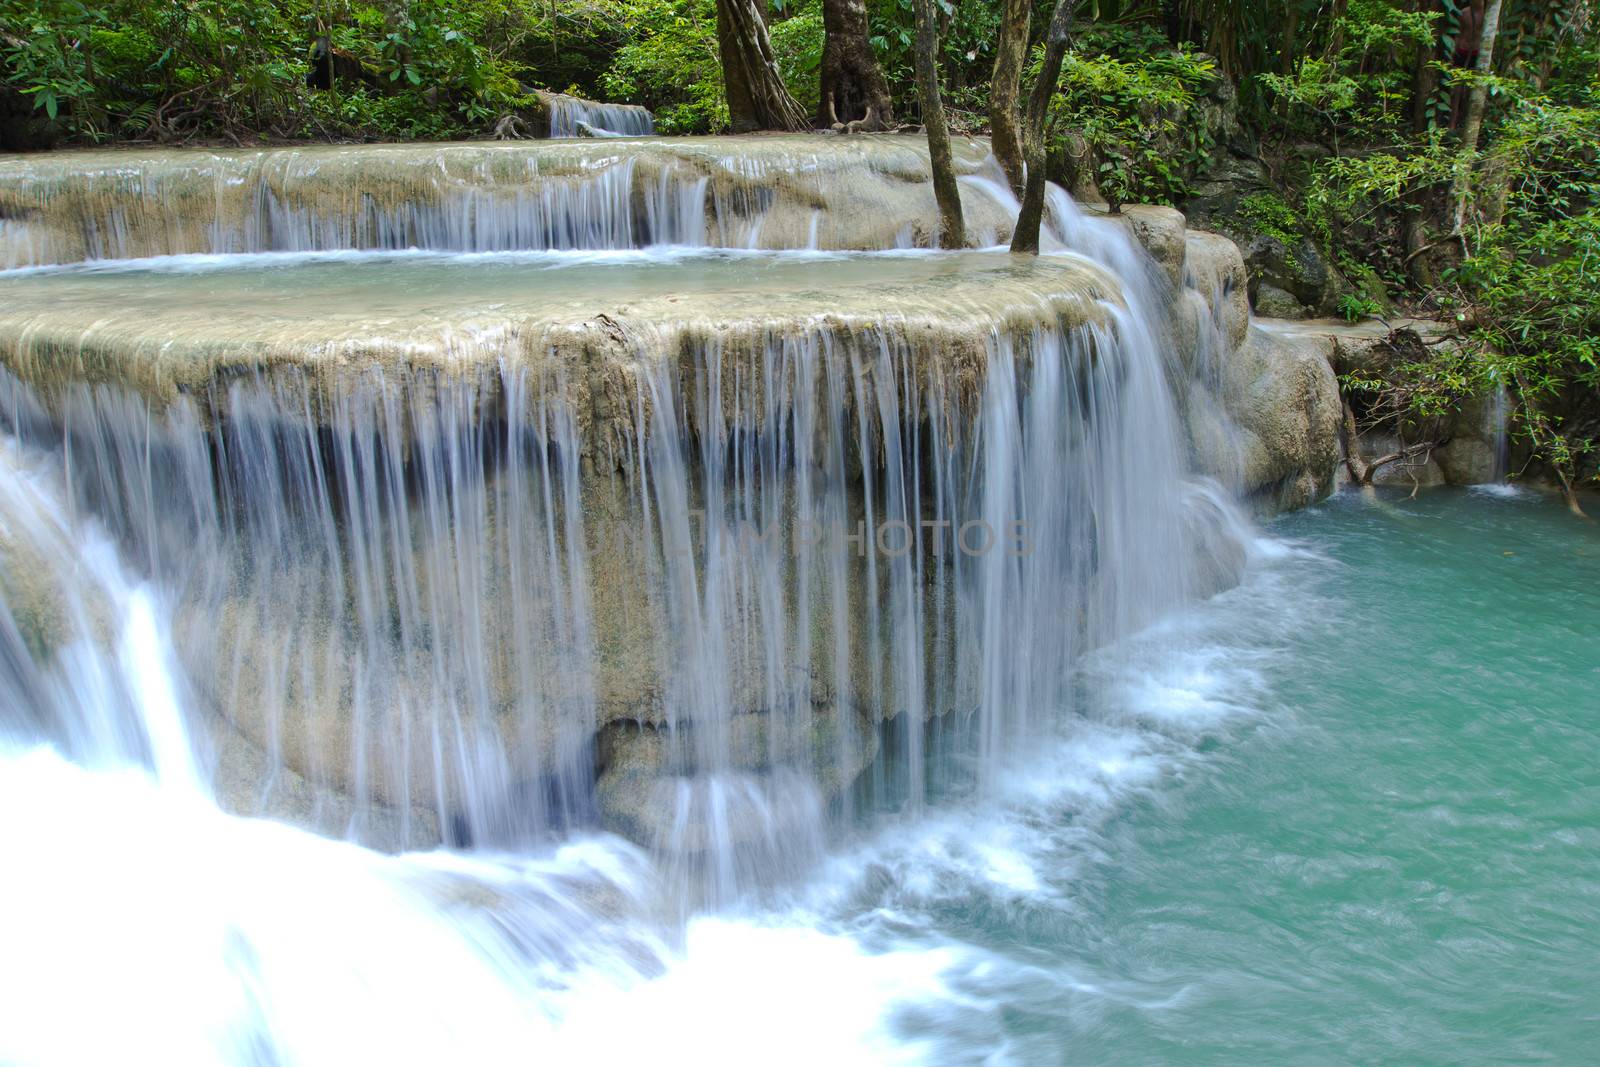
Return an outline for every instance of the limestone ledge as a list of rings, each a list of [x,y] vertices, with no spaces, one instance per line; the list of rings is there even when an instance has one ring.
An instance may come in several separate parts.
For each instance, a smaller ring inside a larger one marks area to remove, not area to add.
[[[1081,259],[1020,259],[999,253],[822,257],[718,256],[673,261],[552,267],[547,263],[463,263],[444,258],[312,261],[279,268],[44,272],[1,280],[0,363],[51,402],[70,384],[121,385],[161,407],[183,394],[208,414],[240,377],[296,377],[316,396],[335,398],[379,374],[395,384],[477,382],[509,372],[560,373],[588,432],[632,417],[632,382],[640,368],[676,359],[693,368],[714,352],[731,368],[787,338],[876,339],[903,346],[918,370],[939,370],[959,395],[977,389],[990,343],[1004,333],[1105,323],[1107,310],[1121,301],[1117,281]]]
[[[863,250],[934,245],[937,219],[925,139],[902,134],[850,136],[788,135],[624,138],[298,147],[251,150],[135,148],[73,151],[0,159],[0,267],[22,267],[107,258],[134,258],[193,253],[420,248],[465,251],[547,248],[633,248],[657,243],[741,248]],[[1013,213],[992,196],[965,183],[962,192],[969,232],[985,244],[1008,240]],[[964,175],[986,174],[992,165],[985,139],[953,138],[956,167]]]
[[[1393,350],[1392,337],[1411,338],[1411,343],[1457,345],[1447,324],[1427,318],[1396,317],[1350,323],[1335,319],[1286,321],[1257,319],[1258,331],[1270,334],[1278,344],[1314,353],[1338,374],[1360,371],[1369,375],[1406,356]],[[1379,469],[1374,478],[1375,484],[1417,488],[1446,485],[1465,486],[1488,483],[1503,475],[1497,468],[1499,460],[1496,438],[1500,431],[1490,398],[1471,402],[1421,438],[1442,437],[1445,443],[1422,455]],[[1419,436],[1418,428],[1409,426],[1404,440],[1393,432],[1362,432],[1354,444],[1365,461],[1396,451]],[[1350,445],[1336,429],[1335,436],[1340,458]],[[1342,463],[1338,472],[1341,481],[1349,476]]]
[[[1194,466],[1253,502],[1259,512],[1269,513],[1306,506],[1330,494],[1337,482],[1341,404],[1332,362],[1334,343],[1324,333],[1251,317],[1245,262],[1238,246],[1226,236],[1188,229],[1183,214],[1171,208],[1125,205],[1119,217],[1155,261],[1168,303],[1168,317],[1180,366],[1172,384],[1186,423]]]

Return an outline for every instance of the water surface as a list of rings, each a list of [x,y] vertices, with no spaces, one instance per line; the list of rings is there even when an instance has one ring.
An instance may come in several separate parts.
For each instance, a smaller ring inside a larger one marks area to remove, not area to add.
[[[580,838],[539,856],[382,856],[266,823],[230,819],[133,771],[79,770],[42,751],[8,753],[0,780],[0,840],[9,873],[1,884],[0,1059],[9,1062],[507,1062],[660,1058],[685,1063],[1583,1063],[1600,1039],[1600,533],[1543,496],[1450,492],[1419,497],[1347,495],[1268,525],[1245,584],[1085,663],[1082,706],[1062,715],[989,801],[947,795],[922,813],[877,813],[802,883],[678,929],[661,917],[648,858],[612,837]]]

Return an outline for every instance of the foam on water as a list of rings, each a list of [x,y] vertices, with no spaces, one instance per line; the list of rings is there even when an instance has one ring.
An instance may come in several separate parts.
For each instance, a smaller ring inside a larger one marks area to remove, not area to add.
[[[1530,495],[1533,491],[1524,486],[1508,482],[1494,482],[1476,485],[1468,487],[1468,491],[1481,496],[1493,497],[1505,499],[1515,499]]]
[[[157,754],[153,765],[94,770],[12,737],[0,753],[0,810],[35,814],[0,821],[0,849],[14,874],[0,883],[1,998],[13,1022],[0,1029],[0,1061],[28,1064],[276,1062],[290,1064],[509,1062],[536,1048],[543,1057],[615,1060],[655,1054],[713,1064],[848,1062],[1031,1062],[1039,1049],[1002,1042],[996,1014],[1023,991],[1079,1001],[1153,996],[978,936],[959,915],[995,909],[1045,927],[1072,920],[1079,880],[1106,856],[1108,821],[1198,760],[1196,741],[1224,721],[1260,710],[1253,658],[1272,653],[1219,640],[1277,595],[1271,563],[1258,564],[1243,588],[1092,654],[1079,672],[1085,710],[1042,730],[1032,755],[1012,760],[989,794],[972,794],[970,779],[938,792],[921,818],[869,819],[858,842],[835,851],[812,877],[780,893],[680,923],[652,858],[614,837],[580,837],[517,857],[443,852],[387,856],[281,825],[227,816],[170,769],[163,723],[187,686],[170,657],[149,644],[159,603],[137,588],[114,602],[125,654],[94,665],[136,697],[128,714]],[[50,470],[32,466],[24,482],[49,512]],[[111,560],[93,583],[101,591],[129,588]],[[95,1005],[95,1026],[80,1025],[83,1004]]]
[[[1035,1062],[1051,1047],[1005,1026],[1007,1012],[1090,1012],[1106,1001],[1159,1008],[1185,991],[1140,986],[1028,947],[1077,920],[1084,884],[1106,865],[1119,816],[1203,764],[1209,741],[1266,709],[1259,677],[1276,571],[1298,557],[1252,540],[1223,489],[1187,477],[1162,298],[1149,260],[1116,222],[1088,218],[1052,194],[1053,250],[1100,264],[1122,284],[1088,325],[992,326],[975,373],[948,373],[890,331],[775,338],[738,364],[709,339],[680,364],[640,361],[605,459],[643,534],[657,682],[650,726],[670,743],[652,777],[650,739],[601,720],[585,483],[596,455],[561,372],[536,380],[508,362],[480,382],[400,390],[379,375],[320,410],[302,381],[258,378],[219,385],[205,419],[188,399],[161,413],[127,390],[73,382],[55,404],[4,378],[8,464],[0,474],[1,621],[0,678],[30,715],[0,716],[0,811],[0,851],[22,876],[0,880],[0,1000],[21,1022],[0,1028],[0,1061],[324,1064],[686,1059],[710,1063]],[[701,252],[625,249],[633,205],[622,180],[577,189],[555,214],[531,200],[475,229],[478,214],[380,217],[384,248],[425,230],[458,256],[401,249],[164,257],[115,268],[196,273],[351,262],[671,263]],[[260,706],[251,726],[273,772],[256,790],[319,789],[313,809],[368,842],[399,818],[402,841],[429,818],[480,851],[388,854],[219,811],[211,775],[239,708]],[[1035,549],[965,558],[948,547],[891,557],[734,552],[732,523],[815,514],[831,519],[1008,530],[1025,518]],[[702,232],[706,186],[661,187],[651,239],[684,244]],[[655,849],[571,829],[595,795],[615,787],[619,810]],[[291,249],[343,248],[326,217],[271,205]],[[1250,565],[1246,585],[1195,609],[1184,605],[1229,580],[1234,548]],[[758,776],[739,745],[757,709],[767,716]],[[985,172],[963,182],[1008,212],[1010,191]],[[710,515],[701,552],[680,554],[695,515]],[[34,557],[52,595],[24,596]],[[656,791],[629,809],[630,769]],[[592,744],[618,745],[601,778]],[[510,244],[600,252],[494,251]],[[985,933],[996,914],[1017,939]],[[758,663],[756,693],[736,667]]]
[[[651,1055],[715,1064],[746,1063],[753,1054],[773,1063],[887,1063],[920,1060],[919,1044],[898,1038],[890,1024],[895,1004],[939,999],[954,952],[936,947],[869,952],[857,939],[797,922],[794,916],[699,917],[675,934],[653,916],[649,869],[641,852],[615,838],[581,839],[542,855],[501,859],[437,854],[385,856],[272,823],[237,819],[157,784],[141,771],[89,772],[44,748],[0,755],[0,804],[50,815],[0,823],[0,846],[13,873],[0,892],[0,933],[8,949],[0,980],[8,1024],[0,1030],[0,1061],[18,1064],[165,1063],[408,1064],[524,1062],[530,1052],[554,1062],[606,1061]]]

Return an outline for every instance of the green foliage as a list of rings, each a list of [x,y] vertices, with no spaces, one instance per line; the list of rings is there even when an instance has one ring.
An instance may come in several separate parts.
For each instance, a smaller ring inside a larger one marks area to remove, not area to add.
[[[1347,250],[1341,250],[1341,254],[1336,257],[1338,269],[1353,286],[1355,296],[1362,301],[1367,309],[1362,317],[1370,317],[1390,314],[1394,309],[1390,294],[1391,284],[1396,290],[1404,287],[1403,276],[1387,280],[1371,263],[1355,259]]]
[[[1267,72],[1256,77],[1282,105],[1296,133],[1329,137],[1336,142],[1346,138],[1377,139],[1394,136],[1403,124],[1411,94],[1411,65],[1394,59],[1435,48],[1437,12],[1412,10],[1401,0],[1349,0],[1341,17],[1332,20],[1327,28],[1328,45],[1322,54],[1307,54],[1295,64],[1291,73]]]
[[[803,7],[791,1],[788,7],[789,16],[770,24],[770,37],[780,72],[788,89],[808,114],[815,114],[820,98],[820,71],[825,36],[821,1],[816,0]]]
[[[603,0],[616,23],[630,27],[627,42],[614,52],[609,68],[598,78],[601,97],[643,103],[656,113],[658,126],[664,133],[712,133],[725,131],[729,124],[716,31],[715,0]],[[780,73],[790,91],[808,113],[815,111],[819,95],[820,66],[824,39],[821,0],[791,0],[773,7],[781,14],[769,24],[769,34]]]
[[[1504,222],[1484,227],[1470,255],[1453,276],[1461,291],[1461,313],[1500,380],[1513,390],[1530,441],[1559,470],[1571,475],[1578,460],[1596,450],[1594,433],[1567,430],[1568,415],[1585,413],[1600,396],[1600,176],[1593,163],[1593,147],[1600,139],[1600,110],[1593,106],[1559,108],[1540,98],[1523,102],[1495,149],[1500,158],[1493,170],[1513,176]]]
[[[73,103],[87,98],[92,92],[90,50],[84,47],[103,23],[103,13],[75,0],[5,0],[0,5],[0,22],[6,29],[3,39],[10,84],[52,120]]]
[[[1339,305],[1346,318],[1375,314],[1417,273],[1429,282],[1410,296],[1455,315],[1475,345],[1411,350],[1379,374],[1351,376],[1345,388],[1399,419],[1431,418],[1492,388],[1509,390],[1524,431],[1559,470],[1574,470],[1599,429],[1600,189],[1600,62],[1594,0],[1506,0],[1495,72],[1485,75],[1453,67],[1465,0],[1249,0],[1082,0],[1051,113],[1055,153],[1086,143],[1096,183],[1113,202],[1180,202],[1218,154],[1252,140],[1223,110],[1235,80],[1241,118],[1262,136],[1285,191],[1254,193],[1239,205],[1241,222],[1288,245],[1314,240],[1357,286]],[[341,138],[438,139],[485,135],[502,116],[531,110],[530,86],[649,105],[664,132],[708,133],[728,128],[713,0],[0,0],[0,120],[70,141]],[[941,70],[951,123],[959,131],[985,128],[1001,0],[938,0]],[[781,75],[803,108],[815,110],[824,38],[821,0],[770,0],[769,33]],[[867,0],[869,33],[901,115],[915,119],[913,0]],[[1463,152],[1454,129],[1472,86],[1488,88],[1490,107],[1480,153]],[[312,91],[305,82],[313,39],[327,33],[347,72],[333,91]],[[1467,226],[1454,233],[1453,186],[1459,176],[1470,190]],[[1051,3],[1039,0],[1033,14],[1033,76]]]
[[[939,63],[945,82],[947,117],[957,130],[983,124],[988,104],[988,83],[992,70],[1002,8],[1001,0],[962,3],[955,0],[934,0],[939,16]],[[871,41],[896,99],[897,114],[914,115],[918,107],[913,84],[915,21],[913,0],[867,0]],[[1043,25],[1050,12],[1049,5],[1041,5],[1035,16],[1035,28]]]
[[[1295,244],[1302,239],[1303,224],[1293,208],[1276,193],[1268,192],[1258,192],[1245,197],[1240,205],[1240,214],[1256,232],[1274,238],[1287,246]]]
[[[1589,51],[1565,56],[1575,66],[1585,64],[1591,76],[1559,87],[1561,96],[1537,92],[1511,78],[1494,79],[1504,107],[1491,130],[1487,150],[1473,171],[1474,225],[1447,240],[1467,253],[1446,275],[1447,286],[1436,296],[1474,344],[1463,352],[1445,351],[1395,366],[1382,375],[1346,381],[1347,389],[1386,394],[1390,406],[1410,417],[1429,416],[1487,391],[1504,388],[1512,395],[1520,429],[1537,453],[1568,478],[1596,447],[1592,425],[1600,397],[1600,191],[1594,146],[1600,143],[1600,66]],[[1318,170],[1307,198],[1325,231],[1331,232],[1382,211],[1408,209],[1427,189],[1448,186],[1461,162],[1459,150],[1438,131],[1406,148],[1326,161]]]
[[[0,0],[0,53],[8,72],[8,82],[69,137],[93,142],[118,137],[449,137],[481,132],[501,115],[530,106],[523,83],[538,80],[529,62],[539,42],[551,35],[554,22],[534,0],[410,0],[406,4],[346,3],[333,7],[307,0],[189,0],[182,4],[149,4],[128,0]],[[337,51],[363,66],[368,76],[329,93],[312,92],[305,83],[312,39],[326,31]]]
[[[1367,423],[1392,429],[1446,419],[1472,399],[1495,387],[1494,367],[1471,348],[1447,344],[1424,344],[1420,339],[1402,334],[1391,338],[1392,359],[1384,366],[1339,375],[1340,387],[1353,404],[1363,407]]]
[[[1052,101],[1053,124],[1059,135],[1071,128],[1085,139],[1096,161],[1095,180],[1103,192],[1116,202],[1171,202],[1183,195],[1188,178],[1212,147],[1205,123],[1196,119],[1197,102],[1217,77],[1214,60],[1186,48],[1162,48],[1147,28],[1143,31],[1102,32],[1086,38],[1085,45],[1098,43],[1135,54],[1152,47],[1138,59],[1120,58],[1105,50],[1096,55],[1080,51],[1069,52],[1063,64],[1059,92]],[[1036,49],[1027,76],[1035,78],[1042,58],[1042,49]]]
[[[642,101],[654,109],[663,132],[688,133],[720,132],[728,127],[728,118],[718,49],[714,0],[610,0],[614,15],[636,27],[631,39],[617,53],[613,65],[601,78],[603,93],[607,98]]]
[[[1365,221],[1381,209],[1396,207],[1419,187],[1447,180],[1456,161],[1455,147],[1438,131],[1432,131],[1425,140],[1411,142],[1399,150],[1370,152],[1362,155],[1336,157],[1323,161],[1313,173],[1305,194],[1308,223],[1323,237],[1332,237],[1338,228]]]
[[[1374,298],[1361,293],[1347,293],[1340,296],[1338,303],[1340,314],[1347,322],[1354,323],[1381,314],[1383,310],[1382,304]]]

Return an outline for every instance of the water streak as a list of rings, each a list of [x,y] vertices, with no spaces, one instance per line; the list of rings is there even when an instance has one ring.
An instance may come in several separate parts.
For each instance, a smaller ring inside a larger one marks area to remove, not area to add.
[[[549,111],[550,125],[549,137],[564,138],[586,135],[645,136],[655,133],[654,117],[648,109],[635,105],[596,102],[557,93],[548,93],[541,96]]]

